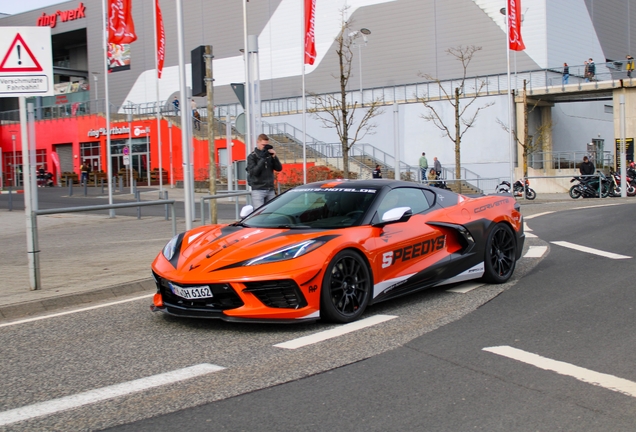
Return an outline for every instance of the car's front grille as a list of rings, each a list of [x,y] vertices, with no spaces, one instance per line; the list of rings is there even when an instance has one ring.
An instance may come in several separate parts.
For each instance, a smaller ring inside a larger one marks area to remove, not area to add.
[[[186,299],[174,294],[168,284],[169,281],[154,274],[159,291],[161,292],[164,303],[176,305],[187,308],[214,310],[225,310],[237,308],[244,305],[243,301],[229,284],[206,284],[211,290],[213,297],[201,299]],[[189,285],[187,284],[177,284],[185,289],[191,286],[201,286],[202,284]]]
[[[307,303],[298,286],[293,280],[277,280],[275,281],[249,282],[245,283],[246,287],[242,292],[249,292],[256,296],[264,305],[274,308],[287,308],[296,309],[306,307]]]

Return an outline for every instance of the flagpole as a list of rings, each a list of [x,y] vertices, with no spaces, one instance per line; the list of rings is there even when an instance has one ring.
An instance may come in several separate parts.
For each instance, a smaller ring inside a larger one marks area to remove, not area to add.
[[[302,67],[302,117],[303,139],[303,184],[307,184],[307,171],[306,148],[306,99],[305,76],[305,64],[306,36],[307,29],[306,28],[306,9],[305,11],[306,4],[305,0],[302,0],[302,23],[301,27],[302,31],[302,35],[301,39],[302,43],[301,55]]]
[[[508,97],[509,131],[509,146],[510,180],[511,188],[514,183],[515,174],[514,151],[513,128],[513,105],[511,83],[510,58],[510,16],[509,1],[506,10],[506,42],[507,64],[507,75]]]
[[[156,76],[156,111],[157,131],[159,162],[159,176],[160,194],[163,199],[163,178],[162,151],[161,128],[160,98],[159,79],[159,52],[157,52],[155,56]],[[158,50],[158,32],[157,11],[159,7],[159,0],[154,0],[154,14],[153,12],[154,20],[154,34],[155,46]]]
[[[104,24],[103,42],[104,56],[104,70],[105,106],[106,135],[107,169],[108,199],[109,205],[113,205],[112,180],[112,169],[111,146],[110,121],[108,71],[108,16],[106,12],[106,0],[102,0],[102,9]],[[114,219],[115,216],[115,210],[111,208],[109,211],[109,216]]]

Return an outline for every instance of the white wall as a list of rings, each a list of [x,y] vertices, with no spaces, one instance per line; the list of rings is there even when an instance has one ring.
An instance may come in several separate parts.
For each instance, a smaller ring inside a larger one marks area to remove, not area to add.
[[[494,101],[493,105],[481,111],[474,125],[462,137],[461,157],[462,166],[484,177],[508,177],[509,146],[508,135],[496,121],[500,119],[507,124],[508,110],[505,96],[492,96],[478,99],[466,113],[473,113],[474,109]],[[412,166],[417,166],[422,152],[426,152],[430,165],[436,155],[443,166],[455,168],[454,143],[447,137],[434,124],[423,119],[426,109],[422,104],[400,104],[398,121],[399,135],[400,160]],[[382,114],[372,119],[378,126],[373,135],[369,135],[359,142],[370,144],[389,154],[394,156],[394,129],[393,106],[385,106]],[[329,143],[339,142],[336,130],[324,128],[320,121],[308,114],[307,119],[307,134],[316,139]],[[454,110],[448,102],[441,101],[432,103],[443,117],[445,124],[454,129]],[[269,117],[262,119],[269,123],[288,123],[300,129],[302,125],[302,115],[288,115],[276,117]],[[461,103],[468,102],[462,99]]]
[[[553,151],[568,151],[575,150],[582,151],[586,150],[586,144],[597,138],[604,139],[606,151],[613,149],[614,135],[613,114],[604,112],[604,105],[612,105],[612,101],[598,101],[594,102],[564,103],[557,104],[552,108],[553,130]]]

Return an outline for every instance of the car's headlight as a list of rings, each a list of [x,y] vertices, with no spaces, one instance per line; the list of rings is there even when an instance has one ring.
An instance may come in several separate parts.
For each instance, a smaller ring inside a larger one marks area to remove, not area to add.
[[[299,257],[316,249],[326,243],[326,241],[320,240],[309,240],[270,253],[248,261],[243,265],[247,266],[270,263],[287,260]]]
[[[174,255],[176,251],[176,247],[178,243],[179,238],[179,234],[170,240],[163,249],[162,253],[165,258],[169,261],[171,260]]]

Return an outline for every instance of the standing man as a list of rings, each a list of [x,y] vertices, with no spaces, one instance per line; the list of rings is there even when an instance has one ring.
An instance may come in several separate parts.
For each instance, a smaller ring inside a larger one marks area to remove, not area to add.
[[[567,63],[564,63],[563,66],[563,73],[562,84],[566,85],[567,83],[568,85],[569,77],[569,67]]]
[[[372,174],[373,178],[377,178],[381,179],[382,177],[381,166],[378,164],[377,164],[375,169]]]
[[[275,197],[274,182],[274,171],[282,172],[282,165],[278,158],[274,149],[269,143],[269,137],[265,134],[260,134],[257,139],[256,149],[248,155],[247,164],[248,182],[252,189],[251,194],[253,207],[256,209]]]
[[[634,59],[631,55],[627,55],[626,58],[627,62],[626,66],[627,76],[629,78],[631,78],[631,75],[634,70]]]
[[[81,177],[81,184],[83,185],[87,183],[88,179],[91,169],[89,162],[85,160],[81,166],[80,165]]]
[[[179,101],[177,97],[178,96],[174,96],[174,98],[172,102],[176,114],[174,115],[178,115],[179,113],[179,105],[180,107]]]
[[[441,163],[439,161],[437,157],[434,157],[434,168],[437,178],[440,178],[442,171]]]
[[[595,80],[595,64],[592,58],[590,58],[588,64],[588,72],[590,82]]]
[[[422,152],[422,155],[419,160],[419,165],[421,173],[421,180],[422,182],[426,182],[427,177],[428,163],[427,159],[425,156],[425,152]]]

